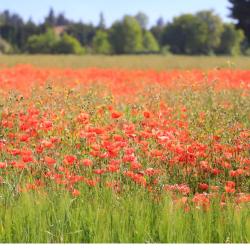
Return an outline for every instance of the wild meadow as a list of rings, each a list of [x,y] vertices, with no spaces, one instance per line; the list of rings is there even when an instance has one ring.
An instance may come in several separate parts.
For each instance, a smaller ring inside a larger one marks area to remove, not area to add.
[[[142,60],[143,67],[122,67],[118,64],[104,68],[94,65],[90,68],[54,65],[48,60],[49,67],[43,67],[1,62],[0,75],[0,243],[180,243],[250,243],[250,70],[231,67],[194,67],[187,69],[176,67],[162,68],[161,63],[157,70]]]

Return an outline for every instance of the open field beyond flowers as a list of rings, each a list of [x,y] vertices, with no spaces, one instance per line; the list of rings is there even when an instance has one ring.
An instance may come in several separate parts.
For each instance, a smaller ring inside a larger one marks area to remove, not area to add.
[[[172,70],[166,71],[88,68],[84,69],[40,68],[28,65],[0,68],[0,242],[25,242],[90,243],[97,242],[198,243],[205,242],[250,243],[250,71],[233,69],[189,70]]]
[[[192,56],[170,55],[115,55],[111,56],[97,55],[86,55],[82,56],[70,55],[0,55],[0,66],[14,66],[18,64],[30,64],[38,67],[49,68],[53,67],[60,68],[87,68],[91,67],[104,68],[145,69],[165,70],[168,69],[199,69],[206,70],[216,68],[222,69],[229,68],[250,70],[250,57],[244,56],[233,57],[225,56]]]

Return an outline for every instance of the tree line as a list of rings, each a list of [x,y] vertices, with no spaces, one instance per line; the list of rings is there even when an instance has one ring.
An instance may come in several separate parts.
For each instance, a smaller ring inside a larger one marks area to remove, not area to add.
[[[201,11],[194,14],[184,14],[176,17],[170,22],[165,23],[163,18],[159,18],[153,27],[148,28],[148,24],[149,20],[146,14],[140,12],[134,16],[125,15],[122,19],[114,22],[108,29],[105,24],[105,19],[102,13],[100,15],[100,20],[98,25],[88,24],[67,19],[63,13],[55,14],[54,10],[50,9],[49,13],[42,23],[36,24],[31,20],[25,21],[17,14],[11,13],[7,10],[0,12],[0,53],[56,54],[82,54],[86,53],[101,54],[145,54],[150,53],[200,55],[206,55],[221,54],[234,55],[243,54],[250,55],[250,2],[247,0],[228,0],[231,4],[231,17],[235,19],[238,23],[224,23],[221,18],[212,11]]]

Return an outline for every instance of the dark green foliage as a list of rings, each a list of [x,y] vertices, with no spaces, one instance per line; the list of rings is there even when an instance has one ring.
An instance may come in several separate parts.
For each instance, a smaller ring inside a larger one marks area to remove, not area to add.
[[[148,17],[145,13],[141,12],[138,12],[135,17],[135,18],[140,25],[142,29],[146,29],[149,22],[149,18]]]
[[[199,54],[203,52],[204,45],[207,39],[208,30],[207,25],[203,22],[196,16],[190,14],[186,14],[176,18],[175,17],[172,23],[168,24],[165,28],[163,36],[163,45],[170,45],[172,53],[183,54]]]
[[[156,39],[159,45],[162,46],[162,37],[164,29],[165,24],[163,19],[161,16],[157,21],[155,26],[153,26],[150,30]]]
[[[71,21],[66,18],[63,13],[61,13],[57,15],[55,14],[53,9],[51,8],[49,11],[48,15],[49,16],[45,17],[45,23],[44,21],[45,25],[46,25],[50,27],[60,26],[64,26],[70,24]]]
[[[237,20],[237,27],[242,29],[244,32],[249,42],[250,42],[250,1],[248,0],[229,0],[229,1],[231,4],[230,10],[231,12],[231,17]]]
[[[152,33],[160,46],[162,46],[162,37],[164,29],[164,26],[161,26],[157,25],[155,26],[154,26],[150,29],[151,33]]]
[[[54,13],[54,10],[51,8],[48,15],[45,19],[45,24],[46,24],[50,26],[55,26],[56,24],[56,17]]]
[[[59,53],[70,53],[83,54],[83,46],[89,52],[100,54],[127,54],[158,53],[160,50],[162,54],[174,53],[179,54],[199,55],[228,54],[233,55],[242,53],[249,54],[250,18],[250,10],[249,1],[243,0],[230,0],[231,4],[231,16],[239,21],[237,25],[243,30],[248,39],[243,40],[242,32],[235,30],[235,25],[231,24],[224,24],[219,16],[212,11],[201,11],[195,14],[186,14],[176,17],[169,23],[165,24],[163,18],[158,19],[155,26],[148,28],[148,18],[146,14],[139,12],[134,17],[126,15],[122,20],[116,21],[112,24],[110,28],[106,28],[104,16],[101,12],[98,26],[81,22],[77,22],[67,19],[63,13],[56,14],[52,8],[41,24],[37,24],[30,20],[26,22],[17,14],[13,14],[6,10],[0,13],[0,37],[2,39],[2,53],[38,53],[42,54]],[[12,48],[10,49],[3,49],[3,43],[5,47]]]
[[[124,49],[124,41],[123,39],[124,35],[123,26],[122,22],[118,21],[116,21],[112,26],[110,30],[110,40],[112,47],[112,53],[117,54],[121,54],[125,52]]]
[[[24,26],[23,20],[22,19],[19,15],[15,14],[12,14],[7,10],[2,13],[0,13],[0,36],[10,44],[11,44],[13,48],[15,48],[16,51],[22,45],[23,41],[22,27]]]
[[[59,39],[60,38],[56,36],[52,29],[48,29],[46,32],[46,33],[39,35],[33,35],[30,37],[29,38],[27,44],[27,51],[32,54],[49,54],[53,53],[54,48],[56,44]]]
[[[98,26],[99,29],[104,30],[106,29],[104,28],[106,28],[104,15],[101,11],[100,16],[100,18]]]
[[[188,14],[182,15],[176,18],[170,23],[165,26],[162,36],[162,45],[169,45],[171,52],[179,54],[200,54],[209,55],[217,53],[234,55],[241,53],[241,47],[240,47],[243,37],[241,32],[237,32],[233,24],[223,24],[223,23],[219,16],[218,16],[211,11],[201,11],[194,15]]]
[[[216,48],[220,45],[221,39],[221,35],[223,31],[223,23],[221,19],[218,15],[214,14],[213,11],[201,11],[196,14],[196,15],[206,26],[206,31],[207,31],[206,35],[206,39],[203,45],[203,50],[202,48],[204,54],[209,54],[214,52]]]
[[[76,38],[81,44],[82,45],[90,47],[92,44],[92,42],[96,32],[96,28],[91,24],[85,24],[81,22],[76,22],[78,23],[72,23],[68,26],[67,31],[68,34]]]
[[[244,39],[244,34],[242,30],[237,30],[233,24],[225,24],[224,26],[224,30],[221,37],[221,42],[217,52],[221,54],[236,55],[240,54],[241,46],[241,44]]]

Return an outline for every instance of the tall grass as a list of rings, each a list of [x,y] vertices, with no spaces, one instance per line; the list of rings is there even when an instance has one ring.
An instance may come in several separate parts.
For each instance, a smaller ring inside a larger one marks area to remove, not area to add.
[[[60,56],[56,55],[0,55],[0,65],[13,66],[17,64],[30,64],[41,67],[51,67],[74,68],[99,67],[102,68],[117,68],[140,69],[153,69],[157,70],[180,69],[200,69],[227,68],[250,69],[250,57],[229,57],[223,56],[219,57],[213,56],[180,56],[172,55],[168,56],[158,55],[147,55],[135,56],[131,55],[117,56],[109,56],[87,55],[83,56],[65,55]]]
[[[169,197],[162,197],[161,203],[156,201],[149,193],[142,190],[135,189],[132,194],[119,196],[108,190],[102,188],[90,189],[86,187],[82,187],[81,191],[83,194],[81,198],[72,198],[66,193],[51,193],[45,194],[27,193],[17,197],[12,197],[11,201],[2,199],[0,207],[0,242],[39,243],[51,242],[66,243],[74,242],[89,243],[181,243],[249,243],[250,239],[250,211],[248,206],[237,209],[232,204],[222,209],[216,203],[207,211],[193,207],[188,213],[176,207]]]

